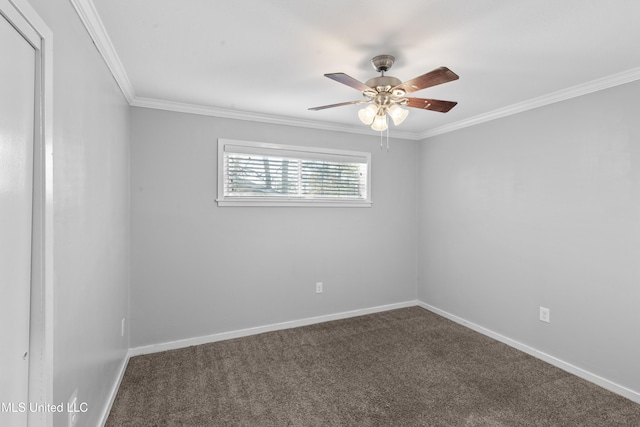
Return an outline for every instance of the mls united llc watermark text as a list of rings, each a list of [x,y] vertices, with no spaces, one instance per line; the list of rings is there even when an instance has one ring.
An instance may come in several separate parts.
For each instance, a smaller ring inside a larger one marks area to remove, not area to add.
[[[28,402],[0,402],[0,412],[5,413],[22,413],[29,412],[33,413],[37,412],[54,413],[60,412],[75,413],[84,413],[88,411],[88,404],[85,402],[62,403],[56,404],[50,403]]]

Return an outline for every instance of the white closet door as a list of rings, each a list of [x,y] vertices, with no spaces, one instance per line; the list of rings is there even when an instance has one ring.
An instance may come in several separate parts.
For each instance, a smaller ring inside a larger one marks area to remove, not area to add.
[[[35,50],[7,20],[4,16],[0,15],[0,403],[0,426],[26,426],[28,410],[28,366],[30,303],[33,172],[33,154],[35,106]]]

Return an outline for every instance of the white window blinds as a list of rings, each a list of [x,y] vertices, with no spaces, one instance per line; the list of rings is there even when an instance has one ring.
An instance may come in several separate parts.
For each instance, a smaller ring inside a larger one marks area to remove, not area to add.
[[[227,140],[220,139],[219,144],[219,170],[218,205],[331,205],[370,206],[369,185],[370,153],[365,153],[324,149]]]

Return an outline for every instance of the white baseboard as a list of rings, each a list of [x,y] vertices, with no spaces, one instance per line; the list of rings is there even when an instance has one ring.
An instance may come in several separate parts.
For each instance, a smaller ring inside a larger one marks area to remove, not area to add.
[[[555,357],[462,318],[418,300],[404,302],[313,317],[262,326],[169,342],[131,348],[122,364],[118,379],[113,387],[111,396],[103,414],[103,425],[105,424],[119,388],[130,357],[159,352],[253,335],[325,322],[381,312],[413,306],[419,306],[430,311],[526,353],[561,369],[638,403],[640,403],[640,393],[615,383]]]
[[[204,336],[132,348],[129,351],[129,357],[177,349],[231,339],[297,327],[353,317],[418,305],[417,300],[403,302],[331,314],[278,323],[262,326],[233,331],[225,332]]]
[[[107,401],[102,413],[101,422],[99,425],[104,426],[106,423],[119,389],[125,373],[128,363],[130,357],[128,353],[124,359],[121,363],[117,379],[113,385],[110,394],[108,401]]]
[[[121,365],[117,379],[113,385],[109,398],[103,410],[100,426],[105,425],[114,402],[123,379],[130,358],[134,356],[159,352],[236,338],[259,334],[261,333],[286,329],[353,317],[418,305],[418,300],[404,302],[326,315],[256,327],[188,339],[132,348],[129,349],[127,354]]]
[[[418,300],[419,306],[489,337],[515,348],[544,361],[563,370],[629,399],[640,404],[640,393],[615,383],[560,359],[500,334],[462,318]]]

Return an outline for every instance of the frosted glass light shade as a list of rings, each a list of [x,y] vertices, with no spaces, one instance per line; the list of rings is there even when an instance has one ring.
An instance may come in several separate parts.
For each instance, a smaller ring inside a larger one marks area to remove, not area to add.
[[[378,109],[376,105],[372,104],[371,104],[366,107],[360,110],[359,109],[358,115],[359,119],[365,124],[370,125],[372,124],[376,116],[377,112]]]
[[[383,131],[387,129],[388,127],[386,115],[384,113],[380,115],[376,115],[371,126],[372,129],[376,131]]]
[[[409,111],[401,108],[398,104],[394,104],[389,107],[388,112],[393,121],[394,125],[397,126],[399,125],[405,120],[409,113]]]

